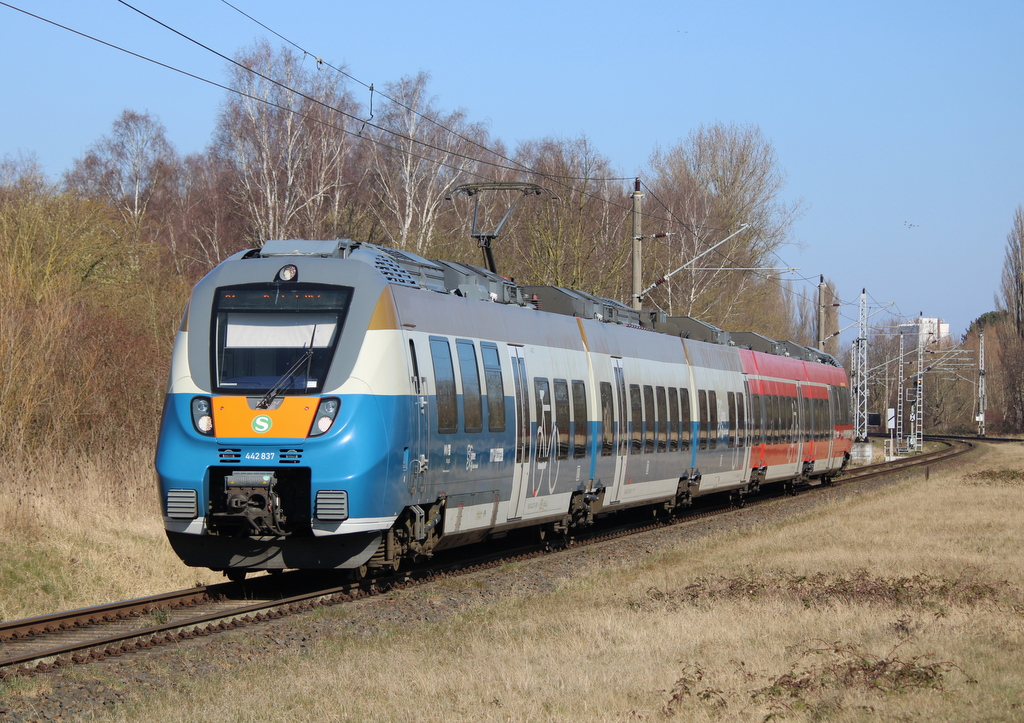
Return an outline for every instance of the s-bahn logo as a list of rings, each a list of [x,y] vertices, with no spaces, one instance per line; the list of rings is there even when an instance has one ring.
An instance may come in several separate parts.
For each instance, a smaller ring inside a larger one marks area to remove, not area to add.
[[[257,415],[252,421],[251,426],[256,433],[261,434],[268,432],[272,426],[272,420],[270,416],[265,414]]]

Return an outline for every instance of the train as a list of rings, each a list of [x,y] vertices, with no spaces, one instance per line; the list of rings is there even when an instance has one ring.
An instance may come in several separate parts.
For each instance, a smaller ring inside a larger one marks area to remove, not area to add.
[[[189,566],[210,568],[238,581],[251,572],[293,569],[347,570],[354,576],[397,570],[441,551],[525,531],[532,535],[571,535],[610,514],[642,506],[670,515],[707,495],[727,495],[736,504],[762,487],[829,484],[848,464],[854,434],[848,378],[839,362],[821,351],[749,332],[727,332],[693,318],[646,311],[570,288],[523,285],[476,265],[427,259],[412,253],[360,241],[285,239],[235,254],[215,267],[194,287],[176,335],[155,460],[166,535],[175,553]]]

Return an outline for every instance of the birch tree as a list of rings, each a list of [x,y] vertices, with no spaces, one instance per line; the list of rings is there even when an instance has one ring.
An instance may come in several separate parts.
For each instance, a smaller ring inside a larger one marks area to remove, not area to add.
[[[152,115],[125,109],[113,124],[110,135],[103,137],[87,150],[84,156],[75,160],[72,168],[64,177],[66,187],[90,197],[104,201],[121,216],[133,267],[137,267],[140,259],[140,242],[153,240],[153,234],[145,232],[149,210],[157,194],[165,190],[178,170],[176,153],[166,137],[166,128]]]
[[[442,113],[428,92],[429,74],[421,73],[384,86],[386,99],[374,120],[380,128],[372,134],[374,144],[371,160],[377,200],[376,211],[388,244],[425,255],[435,241],[435,230],[446,208],[446,201],[456,186],[469,181],[493,178],[492,173],[482,176],[478,173],[480,160],[492,155],[485,149],[488,138],[485,125],[469,123],[463,110]]]
[[[259,245],[269,239],[299,236],[320,237],[333,232],[332,218],[337,215],[337,203],[346,184],[346,161],[354,146],[352,126],[359,110],[345,88],[342,74],[285,49],[275,51],[267,42],[261,42],[236,56],[237,64],[229,66],[229,86],[237,92],[229,95],[222,106],[215,135],[217,150],[233,168],[236,176],[235,196],[248,220],[252,240]]]

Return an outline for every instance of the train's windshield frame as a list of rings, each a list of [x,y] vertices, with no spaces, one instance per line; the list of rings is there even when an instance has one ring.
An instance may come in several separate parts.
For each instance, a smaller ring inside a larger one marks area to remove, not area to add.
[[[351,303],[352,287],[302,283],[291,284],[265,283],[222,287],[217,289],[213,306],[211,330],[211,364],[214,393],[253,396],[262,395],[277,387],[281,394],[316,394],[322,391]]]

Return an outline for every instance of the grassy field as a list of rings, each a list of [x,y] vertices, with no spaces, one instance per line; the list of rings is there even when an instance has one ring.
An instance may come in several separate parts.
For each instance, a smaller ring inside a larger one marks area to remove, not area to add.
[[[204,660],[210,673],[177,680],[165,693],[133,694],[107,720],[350,721],[610,721],[657,720],[1014,721],[1024,719],[1024,487],[1020,469],[1021,445],[986,447],[958,467],[933,468],[927,481],[920,472],[897,484],[822,506],[782,524],[723,532],[650,555],[642,564],[581,568],[582,572],[553,592],[518,596],[469,607],[438,622],[396,626],[371,634],[339,623],[353,613],[337,608],[288,621],[298,631],[318,622],[331,633],[317,637],[301,650],[246,661]],[[196,664],[209,653],[183,645],[177,658]],[[261,633],[255,628],[242,635],[244,644],[259,647]],[[118,549],[116,560],[139,564],[130,548]],[[88,668],[71,672],[86,681],[98,673]],[[46,549],[73,554],[62,545],[47,543]],[[101,532],[89,545],[103,548]]]
[[[0,476],[0,527],[4,532],[0,540],[0,619],[9,620],[141,596],[194,585],[198,581],[215,582],[224,580],[221,575],[184,566],[171,551],[163,531],[150,449],[126,458],[103,461],[81,457],[70,463],[42,454],[10,460],[9,469],[27,470],[16,476]]]

